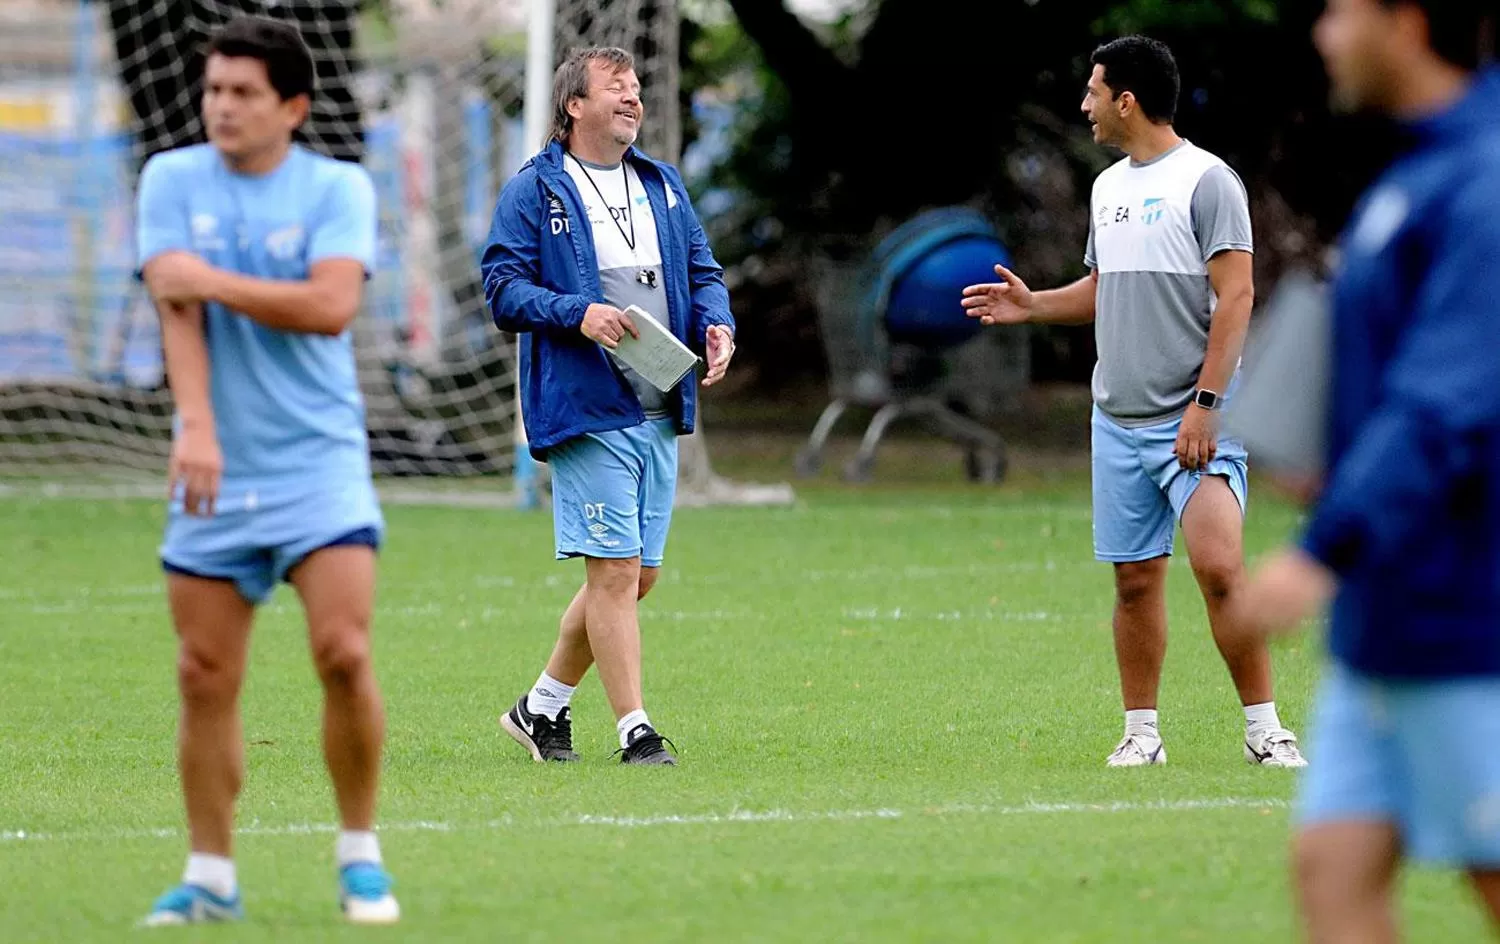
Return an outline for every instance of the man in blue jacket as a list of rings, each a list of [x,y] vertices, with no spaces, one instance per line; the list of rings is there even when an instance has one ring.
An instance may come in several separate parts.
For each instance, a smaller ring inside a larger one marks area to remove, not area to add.
[[[1333,361],[1327,473],[1298,546],[1279,553],[1258,572],[1243,601],[1246,618],[1266,632],[1296,625],[1333,596],[1329,645],[1332,658],[1319,696],[1314,736],[1317,761],[1305,776],[1298,805],[1297,876],[1302,910],[1312,941],[1395,941],[1392,890],[1402,856],[1461,866],[1500,925],[1500,352],[1500,134],[1493,117],[1500,73],[1476,68],[1493,4],[1471,0],[1329,0],[1314,34],[1340,104],[1374,110],[1398,120],[1404,149],[1361,201],[1340,246],[1340,269],[1333,291]]]
[[[585,558],[587,578],[562,617],[558,641],[538,682],[500,719],[501,727],[539,760],[574,761],[569,699],[589,667],[595,664],[614,712],[624,763],[676,764],[643,708],[637,603],[654,585],[663,558],[677,480],[677,437],[694,430],[697,396],[690,376],[668,391],[658,390],[612,354],[625,334],[640,335],[626,309],[635,304],[707,358],[705,387],[723,378],[734,350],[732,316],[722,275],[677,169],[649,158],[633,146],[642,116],[640,86],[628,51],[593,47],[572,54],[554,74],[552,139],[503,189],[481,264],[487,300],[498,328],[519,334],[522,412],[532,455],[551,464],[557,559]]]

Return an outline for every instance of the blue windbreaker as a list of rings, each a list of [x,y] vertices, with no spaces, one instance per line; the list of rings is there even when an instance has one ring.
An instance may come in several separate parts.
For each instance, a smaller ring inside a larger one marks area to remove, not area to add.
[[[1340,270],[1333,289],[1334,357],[1329,425],[1328,481],[1302,537],[1302,547],[1342,576],[1328,637],[1333,657],[1356,670],[1377,677],[1426,679],[1500,674],[1500,127],[1493,114],[1500,73],[1482,72],[1464,98],[1440,114],[1403,126],[1407,146],[1362,200],[1341,243]]]
[[[604,302],[592,234],[579,193],[563,166],[564,148],[554,141],[526,163],[501,191],[480,265],[487,301],[497,327],[519,334],[522,411],[531,454],[543,462],[549,449],[581,434],[632,427],[646,419],[638,399],[607,351],[579,331],[588,304]],[[702,355],[709,325],[735,327],[722,274],[678,172],[632,147],[625,153],[645,187],[656,223],[662,258],[668,325],[677,337]],[[696,384],[691,376],[678,385],[670,404],[680,434],[692,433],[696,420]]]

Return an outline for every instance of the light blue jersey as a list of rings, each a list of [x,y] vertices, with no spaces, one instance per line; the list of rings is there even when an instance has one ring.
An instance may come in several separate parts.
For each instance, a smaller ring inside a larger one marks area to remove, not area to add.
[[[215,512],[211,517],[187,516],[178,495],[172,502],[160,556],[167,571],[234,582],[246,599],[260,603],[308,553],[339,544],[380,545],[384,525],[371,479],[363,399],[358,386],[350,332],[335,337],[271,329],[213,302],[204,307],[211,396],[224,470]],[[215,267],[251,277],[275,280],[306,280],[311,264],[327,258],[351,258],[374,270],[377,219],[373,186],[365,169],[294,147],[274,172],[254,177],[232,173],[215,149],[205,144],[155,155],[142,171],[138,197],[138,252],[141,265],[163,252],[188,251]]]
[[[173,250],[191,251],[213,266],[252,277],[283,280],[306,280],[310,264],[328,258],[353,258],[373,272],[377,222],[374,188],[363,167],[326,158],[295,146],[273,172],[256,178],[233,173],[211,146],[204,144],[155,155],[143,169],[138,196],[138,253],[142,267],[152,257]],[[247,492],[285,489],[305,480],[348,481],[370,476],[364,409],[349,331],[335,337],[274,330],[216,304],[206,305],[205,326],[211,369],[211,397],[224,464],[223,500],[232,504]]]

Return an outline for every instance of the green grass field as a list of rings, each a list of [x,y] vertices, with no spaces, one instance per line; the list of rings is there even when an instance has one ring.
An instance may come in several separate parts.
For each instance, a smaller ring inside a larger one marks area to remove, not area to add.
[[[644,606],[647,708],[682,752],[679,769],[623,769],[613,760],[614,726],[592,675],[574,703],[581,765],[538,766],[497,730],[496,717],[535,679],[582,568],[550,561],[550,517],[541,513],[391,506],[376,631],[377,659],[390,719],[382,808],[383,847],[405,915],[396,929],[343,928],[334,903],[332,805],[318,750],[318,695],[293,594],[284,587],[259,620],[245,699],[248,769],[237,852],[249,923],[196,935],[216,940],[791,941],[1266,942],[1295,937],[1284,858],[1293,775],[1249,768],[1240,757],[1241,713],[1213,648],[1185,560],[1171,571],[1172,639],[1161,706],[1171,765],[1137,772],[1103,768],[1121,726],[1109,631],[1110,573],[1091,561],[1086,483],[1074,473],[1053,481],[1026,475],[1000,489],[808,489],[793,508],[681,510],[661,582]],[[178,879],[185,851],[174,766],[174,654],[154,555],[163,515],[157,503],[0,498],[0,941],[125,940],[154,897]],[[1484,929],[1457,879],[1417,873],[1403,887],[1403,905],[1412,941],[1478,941]],[[1281,717],[1301,732],[1319,666],[1311,637],[1277,648]],[[1293,528],[1292,512],[1262,499],[1251,508],[1250,553],[1261,552]]]

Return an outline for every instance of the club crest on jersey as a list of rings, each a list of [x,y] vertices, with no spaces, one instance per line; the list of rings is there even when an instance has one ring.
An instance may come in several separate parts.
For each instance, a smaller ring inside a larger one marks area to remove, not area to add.
[[[265,239],[266,252],[273,258],[282,261],[294,259],[301,254],[305,244],[305,229],[299,224],[292,224],[273,231]]]
[[[1162,218],[1166,204],[1164,198],[1146,198],[1142,208],[1142,223],[1148,226],[1153,225]]]

